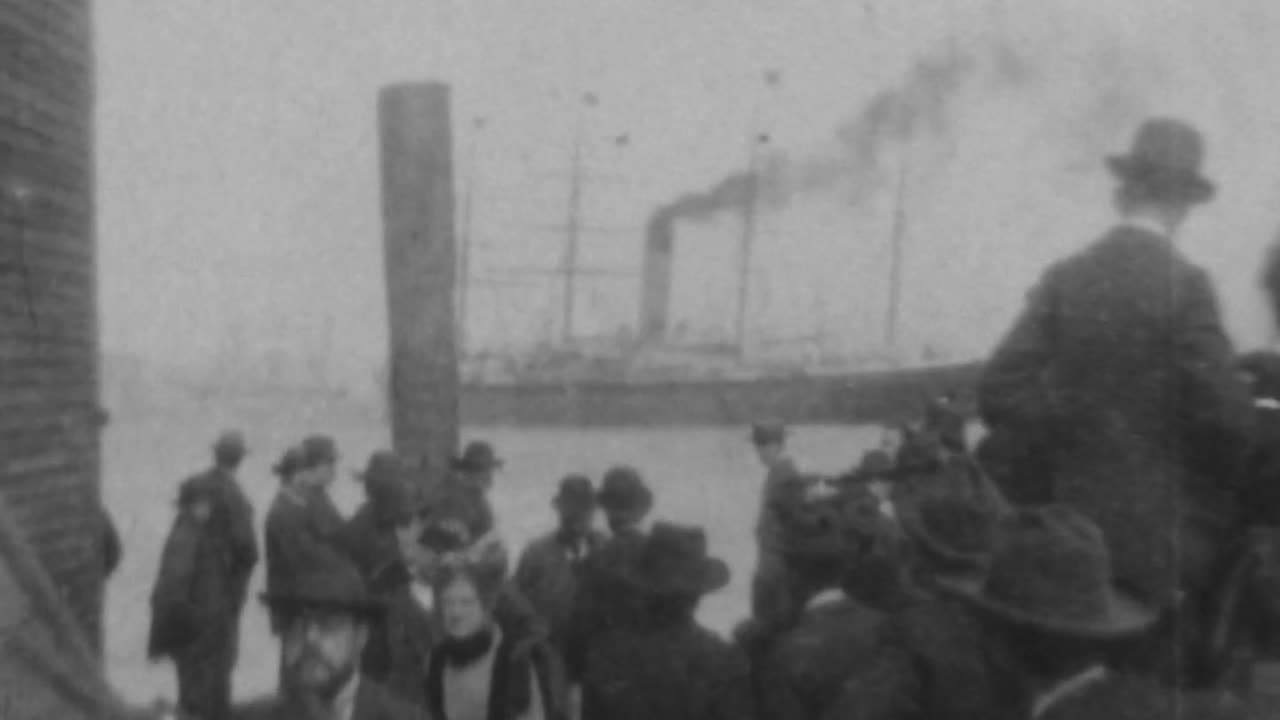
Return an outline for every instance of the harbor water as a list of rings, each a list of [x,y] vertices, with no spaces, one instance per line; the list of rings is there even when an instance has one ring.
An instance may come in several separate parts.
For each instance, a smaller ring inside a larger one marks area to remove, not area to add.
[[[514,557],[530,539],[554,527],[551,499],[559,478],[570,472],[585,472],[597,479],[611,464],[628,463],[641,470],[657,495],[653,518],[705,526],[711,551],[729,563],[733,577],[727,588],[706,598],[698,614],[710,628],[725,634],[748,613],[748,588],[755,557],[753,530],[764,473],[747,441],[746,428],[684,428],[584,430],[562,429],[472,428],[463,433],[464,440],[480,437],[493,441],[507,464],[496,482],[493,500],[501,531]],[[123,545],[123,561],[107,588],[105,665],[110,680],[128,699],[144,702],[177,695],[171,663],[151,664],[146,658],[150,592],[172,516],[176,488],[181,479],[208,464],[210,439],[226,424],[242,428],[248,436],[252,451],[241,472],[241,482],[255,507],[258,530],[278,484],[268,469],[288,444],[311,432],[329,433],[337,439],[342,455],[334,496],[339,507],[349,514],[361,500],[361,486],[351,477],[372,450],[389,444],[389,432],[382,424],[359,419],[336,424],[322,415],[301,411],[248,423],[219,417],[115,419],[104,435],[103,500],[118,525]],[[252,697],[273,690],[277,675],[278,643],[268,632],[266,615],[256,599],[265,573],[261,563],[254,574],[250,601],[241,624],[240,654],[233,681],[236,698]],[[836,471],[854,464],[880,437],[877,427],[805,426],[794,429],[791,451],[802,471]]]

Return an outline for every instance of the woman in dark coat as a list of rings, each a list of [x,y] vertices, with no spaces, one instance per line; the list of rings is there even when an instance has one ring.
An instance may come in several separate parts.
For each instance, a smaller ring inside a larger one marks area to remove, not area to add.
[[[431,654],[426,673],[426,694],[433,717],[439,720],[567,720],[567,694],[560,662],[543,637],[521,633],[516,627],[499,623],[495,611],[506,581],[505,566],[483,561],[447,564],[437,576],[435,584],[436,609],[445,635]]]

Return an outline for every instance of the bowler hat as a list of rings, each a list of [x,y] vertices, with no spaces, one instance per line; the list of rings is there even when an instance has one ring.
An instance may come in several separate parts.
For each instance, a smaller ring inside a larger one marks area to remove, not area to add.
[[[303,461],[302,450],[298,447],[291,447],[286,450],[278,461],[272,466],[272,472],[282,478],[286,478],[290,477],[302,468]]]
[[[240,460],[248,453],[247,446],[243,433],[237,430],[228,430],[223,432],[218,436],[213,445],[214,456],[219,459]]]
[[[766,421],[764,422],[758,422],[752,425],[750,438],[753,445],[759,446],[761,445],[776,444],[784,442],[787,436],[787,429],[782,423],[773,421]]]
[[[364,580],[357,569],[347,561],[333,560],[307,572],[301,574],[279,589],[261,594],[262,601],[275,612],[287,614],[308,609],[317,609],[344,612],[363,617],[376,617],[386,609],[370,593]]]
[[[652,508],[653,495],[636,469],[628,466],[616,466],[605,473],[597,497],[599,504],[606,512],[644,514]]]
[[[561,481],[553,505],[562,512],[586,512],[594,509],[597,505],[596,492],[591,480],[586,476],[575,474],[564,477]]]
[[[302,466],[305,469],[313,468],[322,465],[336,463],[338,456],[338,452],[336,444],[332,437],[324,435],[313,435],[304,439],[301,446]]]
[[[1200,174],[1204,153],[1204,142],[1200,132],[1186,122],[1171,118],[1151,118],[1142,123],[1136,131],[1129,154],[1107,157],[1107,164],[1111,171],[1125,183],[1141,188],[1159,198],[1194,204],[1205,202],[1213,197],[1215,190],[1214,185]]]
[[[707,539],[703,528],[660,522],[654,525],[646,539],[635,565],[622,570],[622,578],[641,591],[655,596],[671,596],[702,595],[722,589],[729,581],[730,573],[727,565],[721,559],[710,557],[707,552]]]
[[[453,467],[458,470],[471,471],[483,471],[492,470],[500,467],[504,464],[502,459],[498,458],[492,445],[484,441],[472,441],[466,445],[462,454],[453,461]]]
[[[1151,626],[1158,615],[1113,584],[1111,558],[1101,530],[1090,519],[1063,505],[1018,510],[1001,520],[985,577],[939,578],[939,584],[962,595],[980,609],[1006,622],[1055,634],[1083,638],[1107,639],[1140,633]]]

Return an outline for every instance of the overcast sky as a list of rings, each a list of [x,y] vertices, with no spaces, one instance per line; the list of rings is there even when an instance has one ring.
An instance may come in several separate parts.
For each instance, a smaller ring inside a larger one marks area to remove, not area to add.
[[[1100,157],[1125,146],[1136,122],[1149,113],[1178,113],[1207,131],[1209,172],[1221,193],[1186,229],[1183,244],[1215,276],[1233,335],[1244,346],[1267,338],[1255,290],[1256,262],[1280,221],[1280,103],[1269,68],[1280,67],[1280,10],[1267,0],[1041,0],[1033,4],[987,0],[467,0],[104,0],[97,7],[99,204],[104,342],[109,347],[187,363],[224,345],[324,352],[324,327],[331,326],[333,363],[345,375],[359,377],[386,352],[374,104],[379,87],[404,80],[444,79],[454,87],[458,169],[474,141],[476,270],[488,279],[518,267],[552,268],[559,259],[560,237],[535,226],[563,221],[571,129],[585,91],[600,97],[586,117],[587,165],[606,177],[587,185],[586,220],[618,230],[584,241],[584,264],[635,269],[646,219],[656,206],[743,168],[752,130],[767,130],[772,150],[786,159],[789,199],[764,213],[754,261],[753,328],[759,337],[830,332],[851,348],[879,342],[896,172],[906,167],[906,291],[902,330],[907,345],[934,344],[968,356],[985,352],[1012,318],[1029,284],[1048,261],[1088,242],[1108,221],[1110,183]],[[711,333],[731,326],[737,221],[731,213],[679,226],[674,314],[693,327]],[[526,280],[524,285],[476,286],[470,319],[475,342],[488,347],[531,342],[545,332],[559,302],[552,285]],[[635,279],[612,278],[582,287],[581,331],[604,332],[635,321]],[[886,129],[869,110],[877,97],[899,98],[918,118]],[[780,71],[775,87],[762,81],[769,69]],[[473,138],[472,118],[488,121]]]

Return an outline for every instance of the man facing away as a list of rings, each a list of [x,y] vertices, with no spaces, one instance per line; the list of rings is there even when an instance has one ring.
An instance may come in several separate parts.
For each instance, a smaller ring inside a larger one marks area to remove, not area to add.
[[[1204,150],[1201,134],[1182,121],[1158,117],[1140,125],[1129,154],[1110,158],[1108,165],[1120,182],[1114,198],[1122,221],[1088,248],[1051,266],[1030,294],[1026,308],[995,351],[979,384],[982,419],[995,431],[1007,431],[1046,451],[1050,500],[1074,507],[1097,522],[1113,548],[1116,576],[1156,605],[1193,619],[1214,581],[1223,549],[1233,533],[1238,471],[1248,439],[1251,416],[1247,393],[1234,374],[1234,355],[1221,325],[1216,298],[1207,274],[1184,257],[1173,241],[1193,207],[1212,199],[1214,186],[1199,173]],[[1178,634],[1194,638],[1195,622],[1183,627]],[[1152,654],[1171,657],[1168,645]]]
[[[213,444],[213,467],[184,481],[184,485],[207,485],[212,493],[213,507],[208,529],[219,551],[226,554],[226,560],[238,606],[243,606],[247,592],[249,579],[259,560],[259,550],[254,529],[254,510],[238,482],[236,474],[248,452],[244,438],[240,432],[232,430],[222,433]]]
[[[402,702],[362,674],[359,661],[369,637],[371,624],[384,609],[370,596],[358,570],[343,561],[331,566],[314,568],[292,579],[286,586],[264,594],[263,600],[281,623],[282,637],[281,688],[275,697],[255,702],[237,711],[236,717],[245,720],[404,720],[426,718],[424,713]]]

